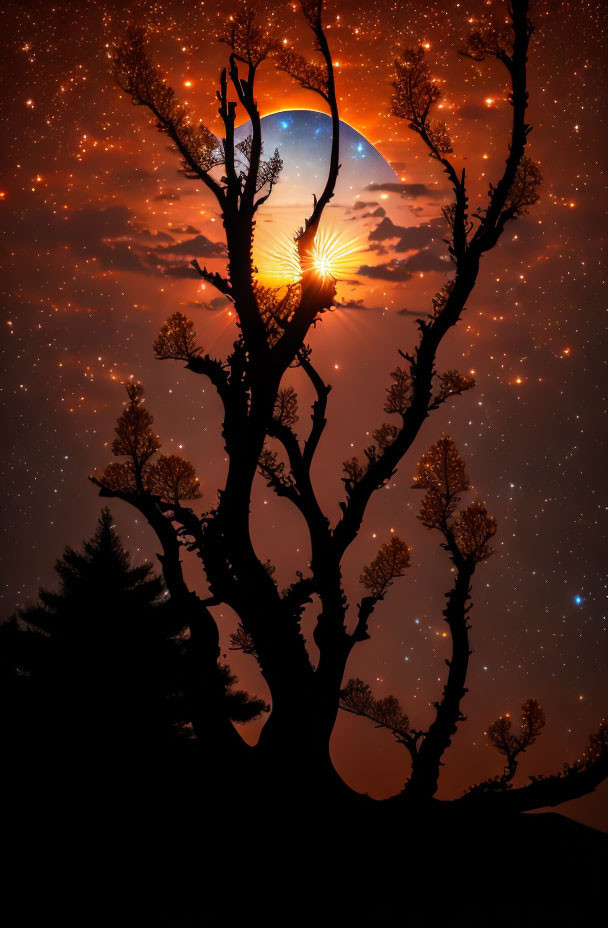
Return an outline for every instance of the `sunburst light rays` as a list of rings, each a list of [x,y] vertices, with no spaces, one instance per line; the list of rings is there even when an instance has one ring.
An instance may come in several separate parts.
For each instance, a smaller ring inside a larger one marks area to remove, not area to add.
[[[300,265],[295,239],[286,234],[265,241],[254,249],[255,263],[258,269],[258,279],[273,286],[280,286],[298,281],[304,272],[312,270],[322,277],[331,277],[337,280],[343,280],[354,275],[360,264],[362,246],[358,239],[349,238],[342,232],[323,226],[318,231],[312,256],[304,266]]]

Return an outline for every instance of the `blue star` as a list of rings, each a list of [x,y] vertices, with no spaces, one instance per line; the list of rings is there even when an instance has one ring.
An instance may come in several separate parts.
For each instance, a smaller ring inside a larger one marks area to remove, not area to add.
[[[582,595],[578,594],[574,596],[574,603],[577,605],[581,605],[584,601]]]

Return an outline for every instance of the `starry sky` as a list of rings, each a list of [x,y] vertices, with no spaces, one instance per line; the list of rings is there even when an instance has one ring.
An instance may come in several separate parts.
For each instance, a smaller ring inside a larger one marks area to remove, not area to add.
[[[464,319],[442,347],[438,367],[474,371],[478,387],[432,415],[397,475],[372,501],[362,532],[345,561],[345,583],[352,604],[361,594],[357,576],[393,530],[413,546],[412,567],[374,614],[372,640],[355,649],[348,673],[368,680],[377,696],[398,695],[416,728],[427,724],[443,684],[448,646],[440,611],[451,582],[450,561],[415,516],[421,499],[410,487],[417,457],[445,431],[456,439],[476,492],[498,519],[495,555],[476,573],[467,718],[450,750],[439,792],[445,798],[501,770],[501,760],[484,741],[484,728],[501,713],[516,714],[525,697],[538,697],[547,712],[547,731],[522,760],[520,781],[575,759],[606,711],[606,415],[604,154],[605,4],[588,0],[536,0],[530,66],[530,155],[542,165],[542,200],[528,216],[510,225],[499,247],[487,257]],[[2,251],[3,482],[2,612],[5,617],[53,580],[52,564],[66,543],[76,545],[91,534],[101,504],[86,476],[109,463],[113,424],[123,405],[122,382],[131,375],[143,381],[165,453],[182,453],[196,464],[207,508],[213,504],[226,467],[213,388],[175,363],[154,361],[151,343],[164,319],[178,308],[193,317],[204,349],[221,357],[235,338],[234,318],[224,299],[187,269],[192,256],[218,271],[226,265],[222,225],[214,204],[201,185],[181,177],[166,141],[112,84],[107,59],[112,42],[133,17],[153,25],[153,51],[179,93],[212,130],[219,132],[214,90],[226,48],[212,40],[230,9],[215,1],[101,2],[31,0],[4,4],[8,51],[3,60]],[[447,277],[440,208],[450,197],[445,180],[405,124],[390,114],[392,60],[403,46],[423,45],[442,92],[442,105],[460,167],[466,167],[474,208],[504,162],[509,118],[505,76],[496,64],[467,62],[456,53],[466,29],[503,10],[498,0],[383,2],[376,0],[329,0],[326,23],[335,63],[344,142],[342,183],[323,222],[346,247],[336,307],[310,337],[318,368],[332,385],[327,429],[314,471],[320,498],[333,520],[342,497],[341,462],[369,445],[369,433],[380,424],[389,372],[416,340],[415,317],[431,310],[431,299]],[[313,97],[268,65],[259,73],[258,100],[272,147],[284,131],[285,174],[258,218],[258,265],[270,270],[322,183],[314,132],[324,119],[295,111],[320,109]],[[337,768],[353,787],[382,797],[398,790],[409,769],[405,750],[361,719],[342,715],[331,746]],[[252,504],[255,548],[276,564],[279,585],[287,585],[306,564],[307,540],[301,520],[259,480]],[[264,1],[261,9],[282,38],[308,53],[311,45],[295,3]],[[121,534],[138,558],[153,558],[156,548],[148,528],[122,503],[111,507]],[[608,792],[605,788],[563,810],[588,824],[608,828]],[[252,658],[227,651],[242,684],[262,695],[265,688]],[[227,609],[215,609],[225,649],[237,620]],[[304,427],[310,395],[298,372],[292,372]],[[196,562],[187,564],[187,577],[200,592],[206,590]],[[303,622],[310,636],[313,612]],[[243,733],[256,739],[255,723]]]

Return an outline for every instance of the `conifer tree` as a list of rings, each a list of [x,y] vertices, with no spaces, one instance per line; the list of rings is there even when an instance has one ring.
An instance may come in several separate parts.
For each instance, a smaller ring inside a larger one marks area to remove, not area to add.
[[[38,602],[19,611],[10,621],[0,626],[2,711],[5,736],[28,742],[30,749],[51,747],[65,758],[94,753],[107,758],[163,751],[177,738],[190,738],[192,713],[189,697],[189,675],[196,672],[189,655],[183,619],[167,595],[163,581],[148,562],[134,566],[117,533],[109,509],[103,508],[94,536],[78,550],[68,547],[54,567],[60,582],[57,591],[39,589]],[[250,721],[266,709],[264,703],[232,688],[237,681],[227,667],[220,668],[231,719],[236,722]]]

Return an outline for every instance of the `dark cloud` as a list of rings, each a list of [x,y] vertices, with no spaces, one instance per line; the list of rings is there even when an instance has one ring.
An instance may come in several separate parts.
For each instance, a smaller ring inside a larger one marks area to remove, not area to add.
[[[97,256],[100,266],[107,270],[134,272],[149,275],[154,273],[154,267],[147,262],[145,257],[131,247],[128,242],[112,242],[101,245]]]
[[[214,312],[222,309],[231,304],[231,301],[224,296],[218,296],[207,302],[201,300],[191,301],[188,304],[190,308],[201,309]]]
[[[365,213],[362,218],[366,218],[370,217],[373,218],[380,218],[386,215],[386,212],[384,208],[379,206],[377,209],[370,213]]]
[[[391,182],[389,183],[377,184],[373,183],[367,186],[365,190],[399,193],[406,197],[410,197],[414,198],[427,196],[426,197],[436,198],[443,195],[442,191],[436,188],[420,183],[401,183]]]
[[[27,247],[34,243],[41,250],[55,251],[59,244],[77,258],[96,259],[102,269],[147,274],[162,274],[177,277],[193,277],[195,272],[185,265],[179,265],[167,256],[181,255],[204,258],[216,258],[225,256],[224,243],[215,243],[200,234],[177,243],[169,233],[137,228],[132,211],[126,206],[119,204],[103,208],[88,207],[58,215],[45,206],[18,214],[13,241]]]
[[[177,227],[171,227],[171,231],[175,234],[180,234],[196,235],[200,234],[200,230],[192,225],[187,224]]]
[[[39,247],[68,247],[79,253],[86,253],[90,247],[99,246],[104,240],[133,235],[134,230],[132,224],[133,214],[126,205],[114,205],[106,208],[88,207],[59,214],[46,207],[31,209],[21,214],[15,229],[17,240],[24,245],[34,243]]]
[[[213,242],[203,235],[199,234],[191,238],[187,239],[177,243],[172,244],[158,250],[159,252],[176,255],[182,254],[194,257],[203,258],[224,257],[226,253],[226,247],[224,243],[218,242]]]
[[[164,277],[173,277],[184,278],[187,280],[191,280],[199,277],[194,268],[187,264],[172,264],[164,261],[158,265],[158,270],[162,273]]]
[[[371,207],[377,205],[377,201],[357,201],[352,209],[359,210]]]
[[[425,248],[410,257],[407,261],[408,269],[413,272],[444,271],[448,271],[452,264],[448,253],[441,253],[429,248]]]
[[[407,269],[407,262],[396,259],[387,263],[374,266],[362,265],[359,269],[358,273],[369,278],[385,280],[397,282],[404,282],[410,280],[413,276],[412,272]]]
[[[362,265],[359,269],[358,273],[369,278],[398,282],[408,281],[415,273],[435,271],[448,271],[452,263],[429,249],[425,249],[406,259],[397,259],[374,266]]]
[[[38,251],[53,254],[60,248],[63,254],[67,251],[74,259],[94,259],[100,269],[152,275],[191,278],[197,275],[187,264],[176,263],[175,256],[207,258],[222,258],[225,254],[224,243],[214,243],[200,233],[179,243],[164,231],[157,232],[137,227],[134,214],[127,206],[118,204],[103,208],[87,206],[77,210],[57,213],[45,206],[15,213],[13,243],[17,247],[29,248],[33,245]]]
[[[175,242],[173,236],[163,231],[156,231],[145,229],[141,229],[137,231],[137,237],[139,241],[148,243],[152,245],[158,245],[159,242],[167,243]]]
[[[24,248],[34,245],[40,250],[54,251],[61,246],[62,251],[68,250],[75,258],[96,259],[100,268],[152,274],[154,270],[134,242],[125,240],[134,236],[133,215],[128,206],[114,205],[106,208],[88,207],[59,214],[46,207],[25,211],[18,216],[14,228],[13,243]]]
[[[336,308],[343,309],[368,310],[370,307],[366,306],[363,299],[351,299],[343,301],[335,300],[334,305]]]
[[[408,231],[406,227],[396,225],[389,217],[385,217],[379,225],[369,233],[369,239],[372,241],[382,241],[393,238],[399,238]]]
[[[389,217],[385,217],[376,228],[369,233],[369,240],[373,242],[382,242],[397,238],[398,242],[393,246],[394,250],[400,252],[424,248],[436,241],[444,226],[443,220],[439,218],[417,226],[405,227],[396,225]]]

